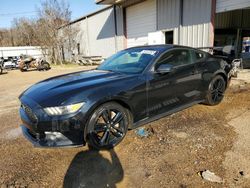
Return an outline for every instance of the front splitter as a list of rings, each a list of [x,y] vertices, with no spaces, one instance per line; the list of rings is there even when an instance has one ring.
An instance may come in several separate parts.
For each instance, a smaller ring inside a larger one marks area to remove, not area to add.
[[[58,132],[45,132],[45,137],[43,138],[36,138],[36,136],[32,134],[31,133],[29,129],[26,126],[22,125],[21,126],[21,127],[23,134],[27,140],[28,140],[35,146],[33,147],[48,148],[68,148],[85,146],[87,144],[83,143],[75,143],[70,140],[62,134]]]

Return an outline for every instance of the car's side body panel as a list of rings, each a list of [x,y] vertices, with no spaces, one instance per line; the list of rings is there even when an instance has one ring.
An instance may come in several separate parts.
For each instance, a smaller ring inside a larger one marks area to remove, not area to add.
[[[199,79],[195,73],[195,64],[179,67],[172,73],[166,74],[160,74],[153,72],[148,75],[148,93],[149,113],[150,117],[154,116],[173,109],[181,105],[186,104],[195,99],[198,93],[197,88],[197,82],[199,82]]]
[[[160,114],[158,114],[149,118],[146,118],[134,123],[133,126],[133,128],[137,128],[138,127],[154,121],[162,118],[172,114],[180,111],[190,107],[197,104],[201,103],[205,100],[197,100],[183,105],[181,105],[168,111],[164,112]]]

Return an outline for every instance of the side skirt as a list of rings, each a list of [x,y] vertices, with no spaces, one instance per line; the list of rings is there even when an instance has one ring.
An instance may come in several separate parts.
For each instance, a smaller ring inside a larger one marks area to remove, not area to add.
[[[133,129],[137,128],[141,126],[149,123],[155,121],[164,117],[180,111],[195,105],[201,103],[205,101],[203,100],[197,100],[199,101],[195,101],[191,103],[189,103],[184,105],[171,110],[161,114],[157,115],[153,117],[144,119],[137,122],[132,125],[132,129]]]

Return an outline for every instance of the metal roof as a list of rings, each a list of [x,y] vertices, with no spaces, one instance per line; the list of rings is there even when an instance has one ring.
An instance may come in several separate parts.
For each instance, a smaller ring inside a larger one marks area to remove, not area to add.
[[[107,6],[101,9],[91,13],[85,15],[81,17],[71,21],[71,22],[68,23],[59,27],[59,29],[64,27],[78,22],[87,18],[95,15],[109,9],[113,7],[113,5],[108,5],[110,6]]]
[[[119,3],[125,0],[95,0],[96,4],[114,4]]]

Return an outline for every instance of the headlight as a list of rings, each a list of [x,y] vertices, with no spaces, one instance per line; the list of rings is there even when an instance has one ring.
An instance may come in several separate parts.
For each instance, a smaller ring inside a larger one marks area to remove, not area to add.
[[[48,115],[55,116],[65,115],[77,112],[85,103],[83,102],[81,103],[79,103],[65,106],[53,107],[44,108],[44,110]]]

